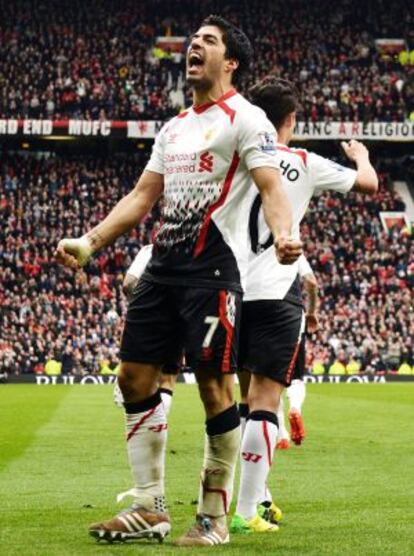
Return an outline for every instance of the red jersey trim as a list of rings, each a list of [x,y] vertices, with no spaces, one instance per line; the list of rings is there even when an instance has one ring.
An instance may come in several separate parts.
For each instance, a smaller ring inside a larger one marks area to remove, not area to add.
[[[183,118],[187,116],[189,112],[189,110],[187,109],[180,113],[175,117],[179,118]]]
[[[224,183],[222,192],[218,200],[210,206],[204,221],[201,227],[200,233],[195,246],[194,257],[197,257],[204,249],[209,226],[213,213],[224,204],[229,191],[240,160],[238,153],[234,152],[232,160],[227,174]]]
[[[196,114],[200,114],[204,112],[211,107],[215,105],[219,105],[220,107],[224,109],[221,105],[227,100],[233,96],[237,94],[237,90],[233,88],[216,100],[217,101],[212,101],[199,105],[193,105],[193,109]],[[226,106],[229,110],[231,110],[230,108]]]
[[[282,151],[287,152],[298,155],[302,160],[305,166],[307,165],[307,155],[306,151],[300,150],[293,150],[289,148],[286,146],[277,144],[277,149]]]
[[[228,106],[224,101],[221,101],[216,104],[230,117],[231,124],[233,124],[236,113],[236,111]]]
[[[288,385],[290,385],[292,377],[293,372],[295,367],[299,352],[300,346],[300,336],[299,339],[294,350],[294,352],[288,366],[285,380]]]
[[[219,290],[219,318],[221,323],[226,331],[226,340],[223,355],[221,369],[222,373],[228,373],[231,369],[231,352],[234,330],[232,325],[227,318],[227,314],[226,305],[227,294],[226,290]]]

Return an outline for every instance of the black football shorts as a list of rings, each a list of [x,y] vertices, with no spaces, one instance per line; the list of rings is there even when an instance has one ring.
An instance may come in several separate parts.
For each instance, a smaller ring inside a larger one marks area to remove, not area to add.
[[[243,302],[240,337],[239,368],[268,377],[288,387],[294,378],[299,378],[303,375],[304,359],[304,331],[305,321],[303,308],[288,301],[282,300],[260,300]]]
[[[235,371],[237,366],[237,352],[241,313],[241,293],[224,290],[167,285],[149,282],[141,279],[133,293],[128,308],[121,346],[120,355],[122,361],[165,365],[180,360],[184,351],[187,365],[194,370],[205,369],[227,373]]]

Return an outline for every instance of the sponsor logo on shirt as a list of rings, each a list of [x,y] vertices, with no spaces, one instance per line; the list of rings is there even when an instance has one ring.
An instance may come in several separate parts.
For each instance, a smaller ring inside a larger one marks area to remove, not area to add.
[[[166,175],[177,174],[190,174],[207,172],[212,174],[214,167],[214,155],[207,150],[199,155],[196,153],[181,153],[167,154],[164,156],[165,172]]]

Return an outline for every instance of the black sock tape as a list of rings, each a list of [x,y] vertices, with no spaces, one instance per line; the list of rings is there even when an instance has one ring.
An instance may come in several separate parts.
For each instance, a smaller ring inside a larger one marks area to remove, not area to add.
[[[162,403],[161,396],[159,390],[154,395],[140,402],[124,402],[125,413],[130,414],[140,413],[151,409]]]
[[[248,415],[247,420],[260,421],[266,421],[270,422],[274,424],[278,427],[279,425],[277,415],[273,412],[262,410],[257,410],[252,412]]]
[[[164,393],[165,394],[169,394],[167,395],[173,396],[173,391],[171,389],[167,388],[159,388],[159,390],[160,394]]]
[[[249,413],[249,408],[248,404],[244,403],[239,403],[238,405],[239,413],[241,418],[247,418]]]
[[[232,430],[240,426],[240,417],[238,409],[236,404],[235,404],[229,408],[221,413],[210,419],[206,420],[206,431],[209,436],[215,436],[213,435],[223,434]]]

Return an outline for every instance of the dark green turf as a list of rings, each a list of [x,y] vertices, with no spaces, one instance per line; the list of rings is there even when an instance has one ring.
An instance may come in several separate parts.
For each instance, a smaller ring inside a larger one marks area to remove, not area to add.
[[[286,516],[279,533],[271,536],[233,536],[231,545],[212,549],[216,554],[243,555],[304,554],[357,555],[414,554],[414,384],[376,385],[327,385],[311,385],[305,405],[305,415],[308,437],[303,447],[278,453],[269,484]],[[206,549],[175,549],[167,539],[162,546],[143,543],[113,546],[98,544],[87,536],[87,523],[112,516],[117,509],[115,494],[132,487],[124,451],[122,412],[111,404],[111,388],[102,386],[46,386],[0,386],[1,447],[0,461],[8,461],[0,476],[0,555],[23,554],[41,556],[84,555],[177,554],[181,552],[205,555]],[[167,495],[174,526],[172,539],[186,530],[194,514],[203,444],[202,412],[195,388],[182,384],[176,392],[170,422],[170,433],[167,463]]]

